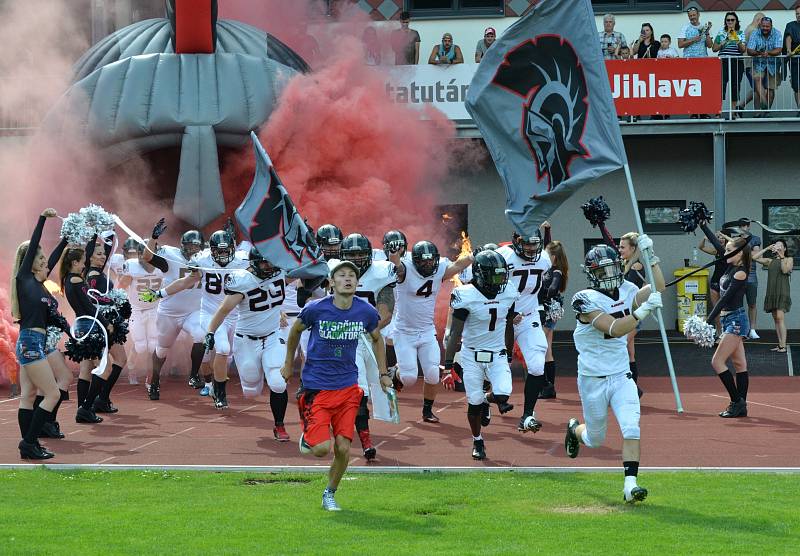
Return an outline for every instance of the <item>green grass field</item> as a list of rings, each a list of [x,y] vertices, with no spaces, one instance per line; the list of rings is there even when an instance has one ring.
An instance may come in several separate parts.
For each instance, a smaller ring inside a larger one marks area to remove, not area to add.
[[[299,553],[338,554],[524,554],[800,554],[800,491],[797,474],[643,473],[639,482],[650,490],[650,497],[637,507],[622,504],[622,473],[558,473],[542,474],[502,473],[373,475],[347,475],[336,496],[344,512],[327,513],[320,510],[320,499],[326,480],[321,474],[267,474],[145,471],[107,472],[37,470],[0,472],[0,554],[276,554]]]

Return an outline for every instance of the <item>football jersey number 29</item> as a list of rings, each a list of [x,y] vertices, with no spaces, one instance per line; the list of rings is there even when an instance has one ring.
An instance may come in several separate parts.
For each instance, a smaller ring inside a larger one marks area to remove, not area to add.
[[[283,303],[285,296],[285,287],[283,279],[276,281],[273,285],[277,288],[274,292],[272,289],[266,290],[259,288],[255,288],[247,293],[249,300],[249,310],[255,312],[265,311],[280,305]]]

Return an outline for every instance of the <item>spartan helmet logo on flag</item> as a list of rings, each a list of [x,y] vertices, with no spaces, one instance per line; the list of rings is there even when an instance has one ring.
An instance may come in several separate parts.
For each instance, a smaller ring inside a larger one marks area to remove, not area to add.
[[[577,55],[571,45],[560,37],[552,35],[543,35],[522,43],[509,51],[498,69],[492,83],[513,92],[524,99],[521,108],[523,112],[521,132],[535,160],[537,169],[537,182],[547,176],[548,184],[547,191],[551,191],[570,177],[569,164],[576,157],[585,157],[590,155],[581,142],[587,121],[588,103],[588,92],[584,73]]]

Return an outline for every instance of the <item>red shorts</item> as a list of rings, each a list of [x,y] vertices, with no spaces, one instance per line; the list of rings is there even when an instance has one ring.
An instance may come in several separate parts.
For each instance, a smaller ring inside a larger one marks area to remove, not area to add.
[[[358,411],[363,393],[356,383],[355,385],[339,390],[305,391],[297,403],[300,414],[305,442],[310,446],[314,446],[330,440],[330,432],[332,428],[334,437],[341,436],[352,441],[356,415]]]

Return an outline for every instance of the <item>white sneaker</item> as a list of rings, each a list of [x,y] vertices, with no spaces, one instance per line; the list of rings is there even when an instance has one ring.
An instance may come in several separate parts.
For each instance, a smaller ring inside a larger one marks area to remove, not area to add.
[[[128,376],[128,380],[130,385],[138,385],[139,383],[138,376],[137,376],[133,374],[129,374]]]
[[[760,337],[756,332],[754,329],[750,329],[748,336],[749,340],[750,339],[756,340],[761,338]]]
[[[305,454],[310,454],[312,453],[312,449],[310,445],[306,443],[305,439],[303,434],[300,435],[299,444],[299,449],[300,453]]]
[[[624,491],[624,501],[627,503],[641,502],[647,497],[648,493],[647,489],[644,488],[637,485],[634,485],[631,489],[625,488]]]
[[[334,496],[334,493],[324,490],[322,497],[322,508],[327,511],[341,511],[341,507],[337,503]]]

